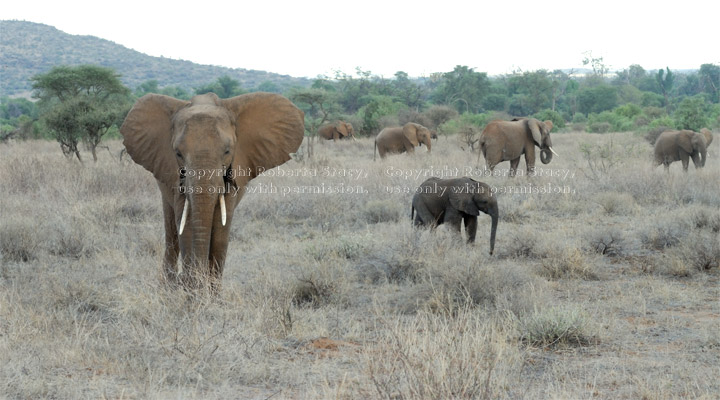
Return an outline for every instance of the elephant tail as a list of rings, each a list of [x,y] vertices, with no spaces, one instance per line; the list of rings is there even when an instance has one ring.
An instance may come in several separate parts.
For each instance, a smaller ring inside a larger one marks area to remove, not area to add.
[[[374,144],[374,148],[373,161],[377,160],[376,159],[377,147],[377,139],[375,139]]]

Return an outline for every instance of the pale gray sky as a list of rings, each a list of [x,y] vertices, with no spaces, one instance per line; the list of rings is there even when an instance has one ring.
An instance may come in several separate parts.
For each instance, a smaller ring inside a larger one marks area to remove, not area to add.
[[[366,0],[362,1],[317,0],[313,1],[193,1],[121,0],[110,2],[94,0],[25,0],[6,2],[0,10],[0,19],[15,19],[48,24],[70,34],[97,36],[149,55],[188,60],[196,63],[261,70],[311,78],[321,74],[333,75],[334,69],[353,74],[355,66],[389,78],[399,69],[413,76],[426,76],[433,72],[448,72],[458,65],[465,65],[493,75],[522,70],[580,68],[585,52],[590,51],[616,71],[637,63],[649,70],[668,66],[672,69],[698,68],[702,63],[720,63],[720,52],[715,35],[719,7],[706,0],[688,0],[664,3],[627,0],[613,0],[597,2],[523,0],[486,2],[449,0],[421,1]]]

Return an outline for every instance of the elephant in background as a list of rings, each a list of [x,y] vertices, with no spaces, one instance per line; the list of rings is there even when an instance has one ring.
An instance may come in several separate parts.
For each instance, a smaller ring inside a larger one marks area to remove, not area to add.
[[[550,133],[553,127],[552,121],[540,121],[534,118],[517,118],[510,121],[495,120],[490,122],[484,129],[479,140],[480,149],[486,161],[487,166],[492,172],[496,165],[503,161],[510,161],[510,175],[514,176],[521,157],[524,153],[528,174],[534,173],[535,159],[535,146],[540,147],[540,159],[545,165],[550,162],[553,154],[558,155],[552,148]]]
[[[387,153],[404,153],[402,152],[414,153],[414,148],[422,144],[426,145],[428,149],[428,153],[431,152],[431,133],[429,129],[417,123],[408,122],[402,127],[391,127],[385,128],[375,137],[375,149],[381,158],[385,158]],[[376,153],[374,153],[374,161]]]
[[[242,198],[246,184],[263,171],[286,162],[302,143],[304,132],[304,114],[285,97],[269,93],[254,93],[221,100],[214,92],[193,97],[190,101],[149,93],[138,100],[128,114],[120,129],[127,152],[135,161],[153,174],[161,192],[165,229],[164,276],[168,282],[180,284],[187,289],[204,288],[208,278],[213,294],[219,290],[228,244],[228,237],[235,207]],[[182,268],[177,268],[180,255]]]
[[[707,154],[707,149],[713,139],[711,131],[703,127],[700,132],[696,132],[689,130],[671,130],[663,132],[656,141],[654,149],[655,166],[663,164],[667,172],[671,163],[678,160],[682,161],[684,171],[688,171],[689,159],[692,158],[695,168],[701,168],[705,165]]]
[[[349,137],[355,139],[354,134],[353,124],[340,120],[333,124],[327,124],[323,125],[319,128],[317,133],[319,137],[329,140],[337,141],[339,139],[343,139]]]
[[[411,219],[414,219],[414,226],[429,226],[433,228],[444,223],[449,223],[454,231],[461,232],[461,222],[464,222],[468,243],[474,243],[477,229],[477,217],[481,211],[491,216],[490,245],[490,254],[493,254],[499,215],[497,199],[489,185],[467,177],[448,179],[443,179],[432,177],[423,182],[418,188],[412,200]]]

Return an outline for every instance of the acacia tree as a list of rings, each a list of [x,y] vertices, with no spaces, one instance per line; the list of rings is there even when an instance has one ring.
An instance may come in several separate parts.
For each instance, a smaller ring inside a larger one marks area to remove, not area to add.
[[[97,161],[96,149],[102,138],[112,126],[120,122],[129,108],[129,89],[122,85],[117,74],[111,69],[93,65],[83,65],[79,66],[57,66],[45,74],[39,74],[32,77],[34,93],[33,97],[38,98],[43,121],[49,129],[51,134],[60,144],[64,154],[70,156],[74,155],[82,162],[78,148],[79,141],[85,141],[92,152],[94,161]]]
[[[444,73],[440,84],[433,94],[437,103],[453,106],[460,111],[472,112],[477,110],[481,107],[483,99],[489,93],[490,83],[486,73],[482,72],[475,72],[473,68],[457,65],[452,72]]]

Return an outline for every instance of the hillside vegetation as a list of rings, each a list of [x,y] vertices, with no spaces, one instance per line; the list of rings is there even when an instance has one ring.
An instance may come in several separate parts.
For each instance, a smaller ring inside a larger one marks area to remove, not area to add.
[[[0,80],[0,97],[21,95],[28,97],[31,90],[29,78],[37,74],[47,72],[55,65],[69,65],[92,64],[111,68],[121,75],[121,81],[132,89],[149,80],[157,80],[160,86],[174,85],[189,91],[225,75],[237,80],[246,88],[256,87],[264,82],[271,82],[281,89],[285,90],[293,86],[309,86],[310,80],[262,71],[242,69],[232,69],[223,67],[197,64],[188,61],[148,56],[110,41],[92,36],[70,35],[50,26],[31,22],[0,20],[0,66],[2,73]]]

